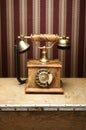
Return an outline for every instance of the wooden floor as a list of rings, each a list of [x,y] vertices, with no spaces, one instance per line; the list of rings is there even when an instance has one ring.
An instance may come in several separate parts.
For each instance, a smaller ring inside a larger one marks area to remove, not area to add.
[[[56,112],[58,113],[54,112],[0,112],[0,130],[86,130],[86,112]]]
[[[25,94],[24,89],[25,91],[25,84],[23,85],[19,85],[19,84],[15,78],[0,78],[0,130],[86,130],[86,78],[63,78],[62,80],[63,84],[64,94]],[[35,108],[40,108],[40,106],[44,108],[45,105],[45,108],[51,108],[51,106],[55,108],[56,106],[57,110],[55,111],[45,111],[41,109],[37,109],[37,112]],[[31,111],[29,110],[28,110],[31,106],[35,109]],[[22,109],[18,109],[18,107],[20,108],[24,108],[21,106],[26,106],[24,110]],[[82,109],[83,107],[84,105],[84,109]],[[67,107],[70,106],[69,108]],[[73,110],[72,108],[73,106]],[[10,110],[11,108],[11,112]]]

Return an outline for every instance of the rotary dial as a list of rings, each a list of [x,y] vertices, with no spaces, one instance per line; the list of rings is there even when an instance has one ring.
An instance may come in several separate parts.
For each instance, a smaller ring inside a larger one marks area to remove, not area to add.
[[[52,83],[53,77],[52,73],[48,70],[46,69],[40,69],[36,74],[35,79],[36,83],[40,86],[45,88],[46,87],[50,85]]]

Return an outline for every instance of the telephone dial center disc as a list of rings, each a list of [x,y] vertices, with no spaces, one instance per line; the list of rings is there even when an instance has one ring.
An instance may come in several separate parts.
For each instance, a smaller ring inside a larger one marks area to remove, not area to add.
[[[46,87],[50,85],[52,83],[53,77],[52,73],[47,69],[41,69],[37,71],[35,78],[36,83],[40,86],[45,88]]]

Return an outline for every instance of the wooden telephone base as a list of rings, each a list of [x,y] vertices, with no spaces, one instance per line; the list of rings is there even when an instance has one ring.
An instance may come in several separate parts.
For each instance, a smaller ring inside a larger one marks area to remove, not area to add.
[[[28,74],[28,79],[26,84],[25,93],[62,93],[64,92],[61,86],[60,71],[62,66],[59,60],[51,60],[45,63],[43,63],[38,60],[30,60],[27,62]],[[46,84],[43,78],[44,78],[46,77],[45,81],[46,79],[47,81],[47,77],[50,78],[49,81],[49,85]],[[40,82],[43,81],[43,83]],[[43,86],[44,85],[46,86]]]

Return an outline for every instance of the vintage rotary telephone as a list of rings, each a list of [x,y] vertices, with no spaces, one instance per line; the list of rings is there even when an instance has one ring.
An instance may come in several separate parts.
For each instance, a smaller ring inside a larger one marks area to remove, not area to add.
[[[30,36],[26,36],[22,35],[18,36],[19,41],[17,44],[15,41],[15,57],[16,75],[18,80],[21,84],[26,83],[25,93],[63,93],[63,90],[61,86],[60,71],[62,66],[60,61],[58,59],[54,60],[49,60],[47,56],[47,50],[51,48],[57,43],[58,48],[65,49],[70,47],[69,37],[64,37],[66,36],[60,37],[59,35],[55,34],[31,34]],[[34,60],[29,60],[27,61],[28,75],[28,79],[23,80],[20,78],[20,74],[18,66],[18,54],[26,51],[30,46],[29,44],[25,42],[26,39],[30,39],[42,52],[42,56],[39,60],[33,59]],[[40,42],[42,41],[45,43],[45,42],[49,42],[49,44],[47,47],[46,44],[43,46],[41,46],[41,42],[40,45],[39,47],[38,42]]]

